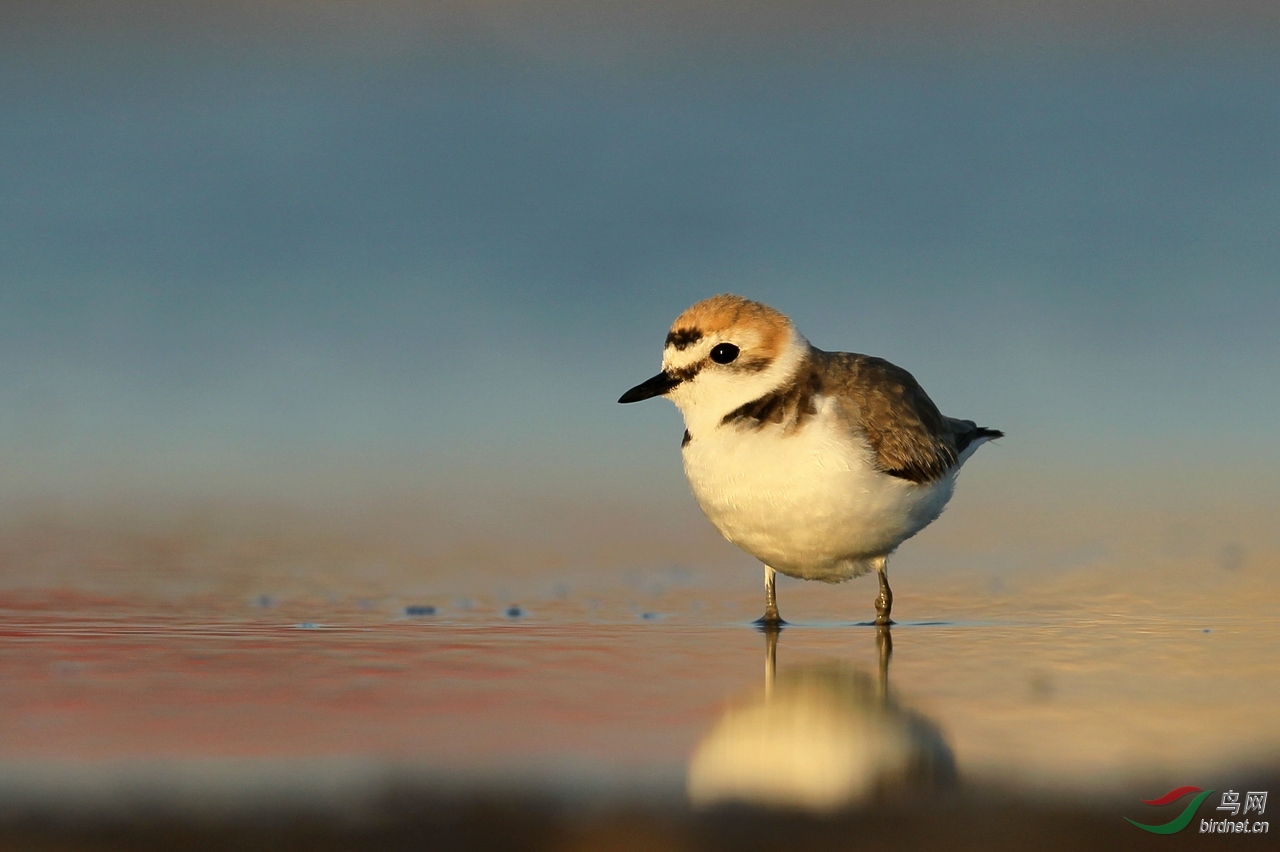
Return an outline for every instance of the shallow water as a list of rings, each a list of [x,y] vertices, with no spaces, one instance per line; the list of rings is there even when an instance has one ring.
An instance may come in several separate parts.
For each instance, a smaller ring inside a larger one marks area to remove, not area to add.
[[[1142,815],[1131,790],[1150,798],[1182,784],[1226,788],[1280,765],[1280,675],[1275,587],[1265,578],[1239,578],[1218,597],[1197,593],[1195,579],[1110,585],[1106,576],[1086,572],[1022,581],[1016,592],[985,590],[952,578],[900,583],[895,611],[903,620],[887,635],[838,613],[869,608],[871,589],[793,583],[781,587],[783,614],[795,622],[772,638],[751,627],[758,589],[691,582],[634,594],[556,586],[552,593],[512,603],[490,594],[413,604],[396,599],[236,598],[137,599],[66,590],[11,590],[0,596],[0,788],[7,808],[119,808],[134,803],[233,811],[302,802],[355,810],[397,785],[540,792],[575,801],[706,805],[739,802],[829,812],[880,800],[891,790],[1011,789],[1021,796],[1113,800],[1117,814]]]

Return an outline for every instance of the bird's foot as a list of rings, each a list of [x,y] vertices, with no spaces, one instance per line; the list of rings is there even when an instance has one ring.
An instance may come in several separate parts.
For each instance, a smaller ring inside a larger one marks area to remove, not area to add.
[[[780,629],[788,624],[781,617],[776,609],[767,609],[764,615],[754,621],[753,624],[763,631],[776,630]]]

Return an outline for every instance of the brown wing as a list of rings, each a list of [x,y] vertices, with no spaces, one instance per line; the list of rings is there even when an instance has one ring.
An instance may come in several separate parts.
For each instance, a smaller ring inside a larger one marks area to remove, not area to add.
[[[942,414],[909,372],[883,359],[850,353],[822,353],[827,364],[827,381],[834,386],[841,386],[852,418],[861,428],[873,449],[880,469],[891,475],[919,483],[931,482],[941,478],[956,462],[958,451],[954,422]]]

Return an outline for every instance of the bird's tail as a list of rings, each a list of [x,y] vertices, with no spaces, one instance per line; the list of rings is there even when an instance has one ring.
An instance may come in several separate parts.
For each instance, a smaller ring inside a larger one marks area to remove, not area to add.
[[[947,418],[955,439],[957,452],[963,454],[973,443],[1003,437],[1004,433],[1000,430],[978,426],[972,421],[953,418]]]

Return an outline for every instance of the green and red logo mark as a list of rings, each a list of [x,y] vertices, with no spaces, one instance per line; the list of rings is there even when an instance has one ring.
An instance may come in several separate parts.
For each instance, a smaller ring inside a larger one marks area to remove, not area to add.
[[[1194,786],[1184,786],[1175,789],[1158,798],[1151,800],[1142,800],[1143,804],[1154,806],[1160,806],[1172,803],[1190,793],[1197,794],[1177,817],[1170,821],[1159,825],[1148,825],[1140,823],[1126,817],[1125,819],[1133,825],[1146,831],[1159,834],[1172,834],[1182,830],[1188,826],[1194,817],[1196,810],[1208,796],[1212,794],[1214,790],[1207,790]]]

